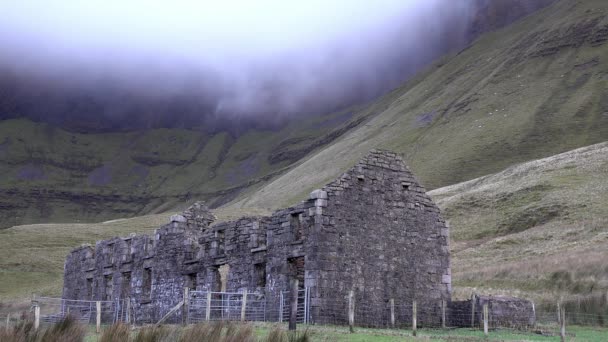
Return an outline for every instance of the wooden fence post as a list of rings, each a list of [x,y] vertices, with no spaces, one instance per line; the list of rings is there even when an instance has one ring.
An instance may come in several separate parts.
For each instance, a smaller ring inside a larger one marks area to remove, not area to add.
[[[130,324],[131,322],[130,316],[131,310],[131,304],[130,297],[127,297],[126,300],[126,323]]]
[[[564,342],[566,341],[566,324],[565,307],[562,307],[561,310],[561,326],[560,333],[561,341]]]
[[[37,331],[39,329],[40,321],[40,306],[37,304],[35,304],[34,309],[34,329]]]
[[[348,300],[348,317],[349,329],[350,333],[354,333],[354,329],[355,305],[354,292],[352,289],[349,293]]]
[[[488,305],[486,302],[483,306],[483,314],[484,332],[484,336],[487,337],[488,337]]]
[[[475,326],[475,317],[476,301],[476,297],[474,293],[473,293],[471,297],[471,328],[474,328]]]
[[[415,299],[412,304],[412,315],[413,313],[412,320],[412,326],[413,336],[415,337],[417,334],[417,303]]]
[[[208,291],[207,294],[206,306],[206,310],[205,317],[206,321],[208,321],[210,320],[211,312],[211,305],[212,295],[211,291]]]
[[[100,334],[101,322],[101,303],[100,301],[96,301],[96,333]]]
[[[442,300],[441,303],[441,307],[442,315],[441,320],[442,324],[442,328],[446,329],[446,308],[447,304],[445,300]]]
[[[6,330],[8,331],[10,326],[10,313],[7,314],[6,326]]]
[[[189,290],[191,290],[187,287],[184,287],[183,298],[182,315],[182,325],[184,326],[188,324],[188,318]]]
[[[394,330],[395,326],[395,311],[394,300],[392,297],[390,300],[390,314],[391,326]]]
[[[246,313],[247,297],[247,290],[244,290],[242,296],[241,316],[241,322],[245,321],[246,317]]]
[[[296,330],[297,319],[298,297],[298,287],[299,283],[298,279],[293,279],[290,294],[290,311],[289,324],[288,329],[292,331]]]
[[[557,303],[557,320],[558,324],[562,325],[561,324],[561,308],[559,300]]]

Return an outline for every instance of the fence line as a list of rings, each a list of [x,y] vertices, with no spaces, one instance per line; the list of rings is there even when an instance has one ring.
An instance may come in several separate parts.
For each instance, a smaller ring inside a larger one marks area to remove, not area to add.
[[[508,331],[520,333],[531,333],[550,336],[567,336],[568,325],[584,325],[598,327],[608,327],[608,314],[596,314],[566,311],[566,305],[557,305],[557,309],[545,306],[541,309],[532,306],[533,316],[532,322],[514,317],[507,319],[491,310],[492,304],[485,303],[480,309],[466,305],[452,306],[441,300],[411,302],[407,303],[392,299],[382,302],[361,298],[357,302],[352,294],[339,298],[323,298],[312,305],[310,289],[306,288],[298,291],[296,319],[298,323],[308,324],[346,326],[361,328],[382,328],[412,330],[412,333],[420,329],[442,330],[448,332],[452,329],[465,327],[483,332],[486,336],[498,331]],[[223,292],[187,291],[185,310],[180,318],[189,324],[220,320],[270,322],[287,322],[290,318],[290,291],[280,291],[275,297],[253,292]],[[135,315],[130,310],[134,303],[124,299],[109,301],[69,300],[57,298],[37,297],[31,302],[37,309],[39,322],[43,324],[54,323],[70,315],[87,324],[109,324],[120,322],[142,323],[133,319]],[[11,321],[0,317],[0,324],[11,325]],[[13,315],[13,321],[18,321],[18,315]]]

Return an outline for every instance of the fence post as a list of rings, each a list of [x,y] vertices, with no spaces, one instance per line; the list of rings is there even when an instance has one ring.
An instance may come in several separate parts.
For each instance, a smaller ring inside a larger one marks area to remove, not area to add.
[[[40,306],[36,303],[34,307],[34,329],[37,331],[39,329],[40,321]]]
[[[557,320],[558,324],[562,325],[561,324],[561,308],[559,300],[557,303]]]
[[[349,293],[348,300],[348,317],[349,329],[350,333],[354,333],[354,315],[355,307],[354,292],[352,289]]]
[[[412,304],[412,315],[413,313],[412,320],[412,326],[413,336],[415,337],[417,334],[417,303],[415,299]]]
[[[475,319],[476,297],[474,293],[473,293],[471,297],[471,328],[474,328],[475,326]]]
[[[241,321],[245,321],[246,317],[246,312],[247,296],[247,292],[246,288],[243,292],[242,297],[241,316]]]
[[[441,302],[441,307],[442,315],[441,320],[442,328],[446,329],[446,302],[447,301],[443,300]]]
[[[96,301],[96,333],[100,334],[101,320],[101,303],[100,301]]]
[[[483,306],[483,310],[484,336],[487,337],[488,337],[488,305],[486,302]]]
[[[565,311],[565,307],[562,307],[561,310],[561,327],[560,332],[561,342],[565,342],[566,340],[566,324]]]
[[[283,291],[280,291],[279,306],[279,322],[281,323],[283,322],[284,308],[284,300]]]
[[[10,313],[7,314],[6,326],[6,330],[8,331],[10,326]]]
[[[290,309],[289,324],[288,329],[292,331],[296,330],[297,315],[298,301],[298,283],[299,283],[298,279],[293,279],[292,282],[290,294]]]
[[[208,291],[207,294],[206,306],[206,310],[205,317],[206,321],[208,321],[210,320],[211,310],[211,301],[212,295],[211,291]]]
[[[394,304],[394,300],[392,297],[390,300],[390,314],[391,326],[394,330],[395,326],[395,313],[394,308],[395,310]]]
[[[183,296],[182,316],[182,325],[184,325],[188,324],[188,317],[189,309],[188,311],[189,297],[189,289],[188,287],[184,287]]]
[[[126,300],[126,323],[130,324],[131,323],[130,314],[131,308],[131,304],[130,297],[127,297]]]

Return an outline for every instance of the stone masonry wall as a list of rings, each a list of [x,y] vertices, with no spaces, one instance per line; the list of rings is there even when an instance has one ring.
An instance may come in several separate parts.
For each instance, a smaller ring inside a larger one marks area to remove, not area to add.
[[[318,283],[312,294],[312,311],[319,321],[335,322],[346,317],[334,317],[335,312],[341,312],[340,303],[346,308],[344,299],[350,290],[354,291],[357,310],[356,315],[368,325],[385,325],[388,321],[388,302],[392,298],[399,307],[410,306],[414,299],[418,300],[419,322],[440,319],[440,303],[442,299],[450,301],[451,279],[448,240],[448,228],[438,209],[396,154],[385,151],[372,151],[368,156],[334,182],[323,188],[327,198],[322,209],[322,225],[311,238],[317,243],[307,258],[311,261],[308,271],[317,275]],[[408,322],[409,309],[397,310],[397,321]]]
[[[312,321],[319,323],[341,323],[346,321],[346,296],[351,289],[356,293],[358,322],[381,326],[387,320],[389,299],[394,298],[397,305],[410,305],[414,298],[418,299],[420,311],[419,319],[422,323],[439,310],[440,299],[450,300],[451,287],[448,242],[448,229],[438,210],[396,154],[385,151],[372,151],[369,155],[341,177],[320,190],[313,191],[308,199],[295,206],[277,211],[271,217],[246,217],[239,220],[211,225],[215,218],[202,203],[196,203],[182,214],[172,216],[170,223],[156,230],[152,236],[131,236],[100,241],[94,246],[83,246],[72,251],[66,258],[63,297],[69,299],[113,300],[119,298],[131,298],[138,323],[155,322],[182,299],[183,289],[237,292],[243,290],[254,291],[266,297],[268,308],[278,308],[278,292],[289,289],[290,279],[300,279],[300,287],[310,287]],[[399,321],[408,321],[406,310],[397,313]],[[173,319],[180,320],[179,313]]]

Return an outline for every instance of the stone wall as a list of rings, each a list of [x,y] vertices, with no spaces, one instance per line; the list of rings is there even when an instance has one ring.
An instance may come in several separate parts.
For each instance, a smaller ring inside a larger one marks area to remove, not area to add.
[[[339,303],[346,303],[345,298],[350,290],[354,290],[358,316],[366,317],[366,325],[380,325],[388,323],[388,301],[393,298],[398,307],[410,306],[415,298],[418,303],[420,322],[440,319],[440,300],[450,301],[451,281],[447,225],[440,215],[439,210],[412,175],[398,155],[387,151],[373,151],[339,179],[325,186],[317,200],[321,202],[320,225],[311,237],[316,243],[308,255],[310,262],[306,268],[319,280],[312,292],[312,309],[318,321],[336,322],[335,311],[340,312]],[[409,321],[410,310],[397,310],[397,321]]]
[[[449,325],[455,327],[483,327],[483,305],[488,304],[488,321],[490,328],[500,327],[503,328],[526,329],[535,325],[536,319],[535,307],[534,303],[529,300],[505,296],[484,296],[474,295],[471,300],[450,302],[448,307]],[[474,315],[471,311],[474,310]]]
[[[132,236],[99,241],[95,247],[84,246],[74,250],[66,259],[63,297],[70,299],[112,300],[118,298],[131,298],[138,322],[154,322],[181,300],[184,287],[199,290],[238,292],[244,290],[259,292],[267,298],[269,307],[275,307],[279,291],[288,290],[290,279],[298,278],[301,287],[310,287],[312,320],[318,323],[341,323],[345,321],[346,298],[350,290],[354,291],[358,309],[369,314],[360,318],[360,322],[370,325],[380,325],[387,321],[389,299],[393,298],[398,306],[410,305],[415,298],[419,302],[420,322],[440,318],[439,304],[442,299],[449,301],[451,288],[448,240],[448,229],[437,208],[397,155],[387,151],[372,151],[369,155],[338,179],[322,189],[313,191],[308,199],[295,206],[277,211],[271,217],[246,217],[239,220],[211,225],[215,218],[203,204],[197,203],[180,215],[172,215],[170,223],[161,227],[151,236]],[[399,310],[397,320],[408,321],[409,310]]]

